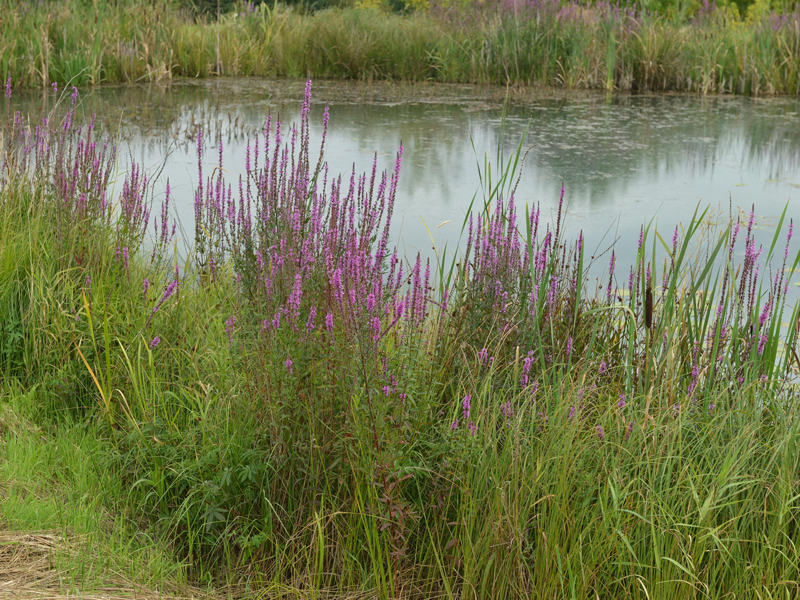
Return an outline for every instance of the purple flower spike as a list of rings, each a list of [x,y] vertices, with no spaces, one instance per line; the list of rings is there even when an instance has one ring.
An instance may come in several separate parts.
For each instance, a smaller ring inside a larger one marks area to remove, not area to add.
[[[625,407],[626,405],[626,396],[623,392],[619,397],[618,404],[617,402],[617,407],[621,409]]]
[[[235,316],[231,315],[225,322],[225,331],[229,339],[229,343],[232,343],[233,339],[233,334],[235,329],[235,325],[236,321]]]
[[[372,319],[373,341],[377,341],[380,339],[381,327],[381,322],[379,318],[376,317]]]
[[[156,347],[160,344],[161,340],[160,336],[155,336],[151,342],[150,345],[151,350],[155,350]]]
[[[10,101],[12,94],[12,79],[10,75],[9,75],[6,82],[5,93],[6,99]]]
[[[310,310],[306,325],[306,331],[310,333],[315,328],[316,308],[315,306],[312,306]]]
[[[480,362],[482,366],[486,366],[488,363],[488,351],[485,347],[479,351],[478,355],[479,361]]]
[[[759,318],[759,328],[763,327],[770,313],[772,305],[772,301],[768,301],[765,305],[761,314]]]
[[[462,400],[463,413],[463,417],[465,421],[469,419],[470,416],[471,394],[469,394]]]
[[[153,316],[161,307],[173,294],[177,288],[177,281],[172,280],[165,290],[161,298],[153,309],[152,313],[148,319],[148,323],[151,321]]]
[[[761,356],[763,353],[768,339],[766,334],[759,335],[758,356]]]
[[[529,374],[531,370],[534,358],[530,356],[523,360],[523,365],[522,374],[520,378],[520,382],[523,387],[527,387],[529,380]]]
[[[293,374],[293,363],[291,359],[292,358],[287,358],[284,364],[286,369],[289,374]]]
[[[627,428],[626,434],[624,439],[627,441],[630,437],[632,432],[635,425],[635,421],[631,421]]]
[[[510,425],[509,421],[514,414],[514,410],[510,400],[501,405],[501,411],[506,418],[507,422],[507,425],[511,426]]]

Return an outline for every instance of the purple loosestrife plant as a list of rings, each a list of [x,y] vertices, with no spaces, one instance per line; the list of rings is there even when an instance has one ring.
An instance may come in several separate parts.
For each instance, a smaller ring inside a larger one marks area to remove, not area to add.
[[[470,417],[470,411],[472,394],[467,394],[469,395],[465,396],[462,402],[463,417],[464,421],[468,421]]]
[[[154,221],[154,226],[156,238],[156,242],[153,247],[153,259],[159,253],[164,253],[175,236],[177,224],[174,221],[170,229],[169,220],[169,209],[171,197],[171,191],[169,179],[167,179],[166,185],[165,198],[161,208],[160,223],[157,217]]]
[[[510,400],[501,405],[501,412],[506,419],[506,425],[510,427],[510,421],[514,414],[514,409]]]
[[[306,333],[310,333],[314,330],[315,326],[316,312],[316,306],[311,306],[307,319],[306,324]]]
[[[86,125],[76,129],[73,124],[74,106],[68,110],[62,124],[50,117],[45,117],[35,126],[18,113],[8,120],[2,151],[4,159],[0,163],[0,185],[26,180],[42,192],[36,200],[55,229],[56,255],[64,268],[83,267],[100,261],[103,252],[97,244],[96,233],[107,233],[107,227],[113,223],[116,216],[107,197],[110,182],[115,172],[115,148],[97,139],[93,119]],[[123,240],[115,240],[120,246],[132,246]],[[76,248],[83,248],[80,252],[72,252]]]
[[[387,263],[388,228],[393,210],[399,175],[402,146],[392,173],[377,174],[377,156],[371,173],[359,176],[353,170],[347,183],[340,177],[329,182],[321,151],[315,167],[312,161],[309,139],[309,122],[311,110],[311,82],[307,83],[299,126],[289,128],[289,140],[285,143],[285,127],[269,116],[262,133],[251,143],[253,159],[248,151],[248,187],[239,186],[239,198],[235,200],[231,186],[226,186],[223,172],[218,170],[204,181],[201,162],[202,134],[198,136],[198,168],[201,181],[195,196],[195,211],[199,231],[207,232],[203,256],[208,267],[230,258],[249,302],[254,310],[269,314],[282,312],[296,329],[300,314],[306,314],[314,306],[316,312],[326,310],[326,325],[330,330],[334,318],[342,320],[345,333],[373,340],[377,334],[373,313],[389,314],[401,292],[403,266],[394,258]],[[424,287],[421,266],[418,262],[411,311],[407,314],[417,322],[424,320],[427,291]],[[323,150],[328,118],[326,109],[323,126]],[[309,293],[310,289],[327,291],[322,295]]]
[[[147,202],[148,186],[148,178],[137,163],[132,162],[130,169],[123,182],[119,200],[121,217],[118,226],[118,231],[123,240],[131,240],[132,244],[138,244],[142,239],[149,222],[150,212]]]
[[[534,361],[534,357],[528,356],[523,361],[522,373],[520,379],[520,383],[523,388],[527,387],[529,380],[529,378]]]
[[[580,234],[575,242],[568,243],[563,238],[563,202],[559,202],[555,228],[540,222],[541,208],[533,205],[518,222],[517,205],[513,195],[506,198],[499,194],[483,210],[469,215],[466,249],[458,264],[459,273],[447,291],[448,309],[456,308],[448,316],[456,329],[463,332],[465,342],[478,349],[478,363],[485,368],[491,362],[502,365],[518,361],[518,347],[536,347],[536,360],[528,361],[529,369],[524,365],[519,381],[524,388],[534,376],[534,371],[546,364],[550,356],[571,356],[580,351],[586,342],[576,331],[569,331],[580,311],[579,295],[586,277],[582,266],[583,238]],[[490,340],[494,356],[489,358],[487,347]],[[497,345],[498,334],[502,341]]]
[[[130,267],[130,258],[129,251],[128,247],[123,247],[122,250],[123,264],[126,275],[129,277],[130,273],[129,269]]]
[[[369,415],[376,414],[374,403],[389,402],[389,412],[411,410],[401,376],[388,384],[379,360],[386,357],[385,342],[405,354],[425,333],[434,298],[430,264],[421,257],[408,269],[389,245],[391,221],[398,187],[403,149],[399,147],[393,170],[380,174],[376,157],[369,172],[359,175],[355,169],[343,176],[330,177],[323,156],[329,116],[325,110],[319,155],[311,151],[310,124],[314,110],[308,81],[298,124],[288,127],[269,114],[263,129],[249,143],[245,158],[246,173],[236,186],[226,181],[226,172],[216,168],[210,175],[203,172],[204,133],[197,134],[198,186],[194,195],[199,276],[211,285],[226,284],[237,290],[237,318],[241,312],[241,324],[236,333],[244,345],[251,343],[246,323],[261,323],[258,334],[253,336],[257,349],[243,358],[255,374],[255,384],[266,392],[255,401],[271,404],[275,396],[265,393],[285,385],[271,365],[282,363],[288,372],[293,368],[286,358],[297,362],[308,357],[316,364],[330,365],[330,369],[314,370],[321,384],[336,390],[347,389],[362,396]],[[318,410],[298,401],[284,406],[281,418],[305,421]],[[353,427],[345,412],[336,407],[331,418],[342,428]],[[327,343],[319,344],[317,317],[322,317]],[[223,145],[216,140],[220,163],[225,160]],[[400,422],[400,415],[393,415],[392,422]],[[219,266],[230,265],[230,271]]]
[[[236,320],[235,316],[231,315],[225,322],[225,331],[227,335],[229,340],[229,344],[233,344],[233,337],[235,330]]]
[[[172,280],[167,286],[163,292],[162,296],[152,310],[147,322],[149,324],[155,314],[159,311],[162,306],[175,292],[178,286],[177,280]]]

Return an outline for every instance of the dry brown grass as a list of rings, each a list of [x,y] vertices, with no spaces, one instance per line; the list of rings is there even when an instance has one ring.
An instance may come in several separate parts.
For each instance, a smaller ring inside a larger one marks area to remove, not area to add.
[[[71,573],[56,567],[55,555],[62,553],[81,552],[81,540],[68,539],[56,532],[30,532],[0,531],[0,599],[26,599],[58,600],[76,597],[93,600],[129,600],[133,599],[184,600],[206,598],[210,596],[203,590],[192,588],[162,592],[145,589],[122,577],[113,574],[101,585],[84,590],[75,585],[75,577]]]
[[[80,552],[83,544],[80,539],[68,539],[54,531],[24,532],[0,530],[0,600],[65,600],[79,598],[83,600],[194,600],[233,599],[247,597],[247,591],[236,586],[228,587],[213,594],[201,588],[187,587],[179,589],[157,591],[143,588],[117,574],[112,574],[102,585],[84,589],[75,584],[75,577],[70,573],[57,567],[56,554]],[[348,600],[376,600],[377,595],[373,593],[355,593],[344,596],[339,592],[332,590],[320,590],[313,592],[289,586],[274,586],[260,591],[259,597],[264,599],[305,598]]]
[[[13,532],[0,532],[0,594],[4,597],[25,597],[44,594],[57,588],[60,590],[59,573],[53,567],[53,554],[58,547],[64,544],[63,538],[57,534],[46,532],[29,533]]]

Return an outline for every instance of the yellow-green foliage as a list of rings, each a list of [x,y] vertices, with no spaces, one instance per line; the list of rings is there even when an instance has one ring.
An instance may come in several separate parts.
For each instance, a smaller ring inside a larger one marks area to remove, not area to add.
[[[517,13],[483,1],[461,5],[457,0],[433,10],[425,0],[408,0],[400,5],[390,0],[359,0],[356,6],[307,13],[277,4],[262,4],[254,11],[223,14],[219,22],[174,8],[171,3],[134,2],[86,4],[73,0],[26,9],[20,4],[5,5],[0,18],[1,55],[0,75],[11,78],[14,86],[39,87],[54,81],[82,86],[106,82],[162,80],[175,76],[204,77],[219,75],[323,77],[538,85],[633,90],[671,90],[707,93],[768,94],[797,94],[800,90],[798,57],[800,22],[795,15],[775,15],[769,0],[756,0],[741,19],[738,4],[728,3],[708,12],[695,2],[679,14],[673,6],[660,16],[649,13],[615,16],[607,9],[543,4],[541,9]],[[405,6],[402,13],[387,10]]]

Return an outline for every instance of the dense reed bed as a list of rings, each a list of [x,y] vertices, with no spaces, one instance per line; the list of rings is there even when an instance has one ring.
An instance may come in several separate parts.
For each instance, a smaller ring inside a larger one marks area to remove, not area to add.
[[[771,12],[767,3],[756,1],[740,19],[737,10],[705,4],[698,10],[658,14],[599,3],[596,7],[546,0],[430,4],[409,3],[418,9],[401,15],[365,8],[335,8],[309,13],[276,4],[242,4],[237,11],[221,15],[219,20],[197,16],[165,0],[126,0],[90,3],[77,0],[63,2],[21,3],[4,1],[0,13],[1,44],[0,74],[17,85],[38,87],[67,82],[79,86],[102,83],[163,80],[174,76],[203,77],[221,75],[317,77],[564,86],[570,88],[675,91],[760,95],[800,93],[799,54],[800,16]]]
[[[462,251],[436,260],[398,256],[389,234],[403,152],[392,172],[329,174],[321,148],[309,140],[310,82],[297,125],[269,120],[247,151],[246,179],[226,182],[223,141],[215,140],[220,168],[199,173],[195,198],[195,246],[187,253],[177,252],[169,186],[161,207],[152,203],[154,184],[137,166],[116,178],[113,146],[72,115],[35,124],[10,114],[4,129],[0,183],[0,398],[46,431],[68,438],[63,453],[90,436],[93,449],[70,470],[104,474],[91,484],[92,505],[117,518],[134,540],[164,540],[187,578],[271,596],[418,598],[599,597],[603,598],[790,597],[797,594],[800,507],[797,332],[800,307],[786,307],[786,294],[800,257],[789,253],[792,220],[782,219],[772,239],[756,241],[753,216],[705,234],[702,211],[665,237],[644,224],[630,272],[606,253],[602,290],[589,289],[583,240],[563,237],[564,213],[548,224],[513,181],[520,157],[496,157],[493,181],[485,167],[482,201],[464,222]],[[6,486],[4,517],[13,524],[29,489],[12,479]],[[0,446],[0,463],[27,464],[8,444]],[[196,140],[198,156],[210,151],[201,131]]]

